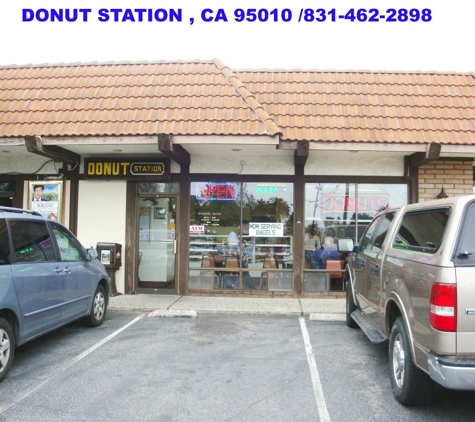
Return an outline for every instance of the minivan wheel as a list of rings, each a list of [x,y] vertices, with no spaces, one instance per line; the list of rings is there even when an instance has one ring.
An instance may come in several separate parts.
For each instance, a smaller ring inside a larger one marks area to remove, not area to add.
[[[426,373],[416,367],[413,362],[407,331],[402,317],[398,317],[395,321],[393,325],[390,338],[389,353],[389,362],[392,391],[395,397],[401,404],[409,406],[414,405],[424,405],[429,403],[433,396],[435,389],[434,383]]]
[[[15,346],[15,342],[12,328],[7,320],[0,318],[0,383],[5,378],[12,364],[13,359],[14,355]]]
[[[354,302],[353,294],[351,282],[348,277],[348,279],[346,287],[346,323],[349,328],[357,328],[359,327],[357,323],[355,322],[351,316],[351,313],[357,309],[357,307],[355,303]]]
[[[92,305],[90,315],[82,319],[83,324],[90,327],[95,327],[100,326],[103,322],[105,318],[107,309],[106,306],[105,292],[104,288],[99,284],[94,295],[94,299]]]

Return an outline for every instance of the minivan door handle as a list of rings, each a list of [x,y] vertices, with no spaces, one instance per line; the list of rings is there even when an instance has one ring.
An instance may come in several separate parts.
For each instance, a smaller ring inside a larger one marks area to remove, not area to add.
[[[60,268],[58,267],[53,271],[57,274],[60,274],[64,271]]]
[[[71,273],[71,269],[68,267],[67,266],[64,270],[64,273],[69,274]]]

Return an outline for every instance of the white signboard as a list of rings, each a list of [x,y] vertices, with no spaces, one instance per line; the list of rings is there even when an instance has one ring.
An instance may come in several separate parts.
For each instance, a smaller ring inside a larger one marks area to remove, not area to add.
[[[203,225],[191,225],[190,228],[190,234],[204,234],[205,232],[205,226]]]
[[[250,222],[249,225],[249,235],[252,237],[282,237],[284,233],[284,223],[254,223]]]

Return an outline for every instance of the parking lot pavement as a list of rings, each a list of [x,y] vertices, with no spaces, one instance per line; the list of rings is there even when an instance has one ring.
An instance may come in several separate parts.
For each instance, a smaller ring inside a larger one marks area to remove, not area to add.
[[[431,407],[410,409],[400,406],[391,395],[387,373],[387,350],[371,345],[360,330],[350,330],[341,322],[310,321],[308,317],[294,316],[233,315],[204,313],[195,318],[168,318],[146,317],[144,313],[111,311],[102,327],[87,330],[77,323],[71,324],[19,348],[10,374],[0,386],[0,421],[87,421],[91,420],[124,421],[311,421],[454,421],[473,420],[475,397],[474,393],[444,392]]]

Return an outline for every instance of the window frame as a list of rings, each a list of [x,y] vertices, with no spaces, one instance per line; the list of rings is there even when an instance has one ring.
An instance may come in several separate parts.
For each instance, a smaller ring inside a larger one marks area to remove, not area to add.
[[[439,207],[425,209],[410,211],[405,212],[400,220],[393,240],[391,245],[391,249],[396,250],[406,250],[425,253],[433,255],[433,254],[437,253],[444,241],[445,236],[453,213],[453,208],[450,206],[443,206]],[[446,224],[439,243],[436,247],[423,246],[419,246],[407,244],[400,245],[397,241],[401,229],[405,219],[407,215],[424,214],[428,214],[441,211],[448,211],[449,213]]]

